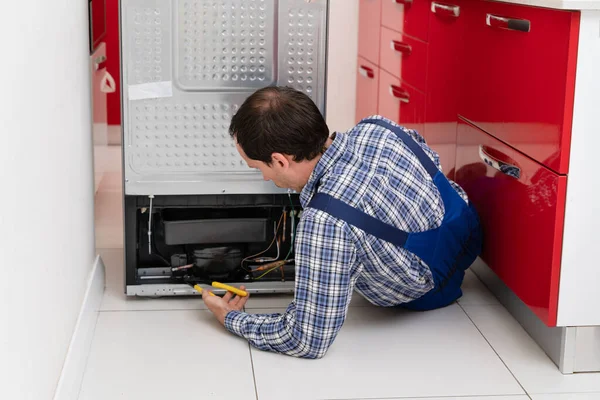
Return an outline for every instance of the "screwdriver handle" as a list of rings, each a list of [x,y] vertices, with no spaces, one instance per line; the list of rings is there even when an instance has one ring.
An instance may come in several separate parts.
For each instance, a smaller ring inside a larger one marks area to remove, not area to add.
[[[223,289],[230,292],[242,297],[246,297],[248,295],[247,292],[229,285],[224,284],[217,282],[212,282],[212,286],[216,288]]]
[[[197,285],[195,285],[194,288],[195,289],[200,293],[201,293],[201,295],[203,290],[201,286]],[[212,296],[217,296],[214,293],[210,292],[208,293]]]

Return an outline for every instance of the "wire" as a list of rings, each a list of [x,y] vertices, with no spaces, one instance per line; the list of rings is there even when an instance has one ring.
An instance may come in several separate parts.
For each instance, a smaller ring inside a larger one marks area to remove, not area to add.
[[[292,210],[290,213],[291,219],[291,242],[289,250],[285,258],[283,263],[267,270],[266,272],[255,278],[257,280],[262,278],[271,272],[277,269],[281,268],[282,275],[282,279],[284,279],[284,274],[283,270],[284,266],[288,260],[293,250],[294,246],[294,242],[295,216],[296,212],[291,198],[291,194],[288,189],[288,196]]]
[[[150,201],[149,209],[148,230],[147,235],[148,233],[148,249],[149,255],[152,255],[152,237],[151,239],[152,233],[152,222],[153,204],[153,200],[154,196],[150,195],[149,197]]]
[[[279,237],[278,236],[278,230],[280,229],[274,227],[274,236],[277,237],[276,245],[277,251],[276,257],[262,258],[257,258],[250,261],[259,262],[269,262],[276,261],[279,259],[280,255],[280,247],[281,241]],[[284,225],[285,223],[285,218],[284,220]]]
[[[287,212],[286,207],[284,207],[283,212],[283,227],[282,242],[285,242],[286,234],[286,228],[287,216]]]
[[[250,268],[245,268],[243,265],[244,262],[250,259],[260,255],[271,249],[277,238],[277,235],[275,235],[272,241],[269,246],[264,250],[260,252],[242,259],[240,266],[244,269],[251,272]],[[283,216],[283,214],[282,214],[277,225],[275,232],[278,232]]]

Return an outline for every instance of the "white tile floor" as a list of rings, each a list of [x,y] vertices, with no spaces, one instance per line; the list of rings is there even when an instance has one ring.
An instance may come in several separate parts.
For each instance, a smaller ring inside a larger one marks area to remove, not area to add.
[[[107,284],[97,328],[80,395],[81,400],[133,399],[303,399],[414,399],[563,400],[581,400],[600,399],[600,374],[563,375],[472,272],[468,274],[463,287],[465,294],[458,304],[425,314],[375,308],[355,295],[346,323],[328,354],[322,360],[302,360],[254,350],[244,341],[226,332],[215,320],[199,298],[130,299],[123,294],[123,264],[120,171],[116,170],[104,178],[97,196],[97,246],[107,268]],[[288,306],[291,296],[253,297],[246,306],[249,313],[278,312]]]

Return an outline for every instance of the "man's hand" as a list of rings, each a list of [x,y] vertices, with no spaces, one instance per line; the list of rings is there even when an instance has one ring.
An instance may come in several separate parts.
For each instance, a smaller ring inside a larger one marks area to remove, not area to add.
[[[246,297],[236,296],[234,298],[232,292],[227,292],[222,298],[218,296],[211,296],[209,290],[205,289],[202,292],[202,298],[209,309],[216,317],[219,322],[223,325],[225,324],[225,317],[229,311],[241,311],[249,298],[249,292]],[[245,286],[240,286],[240,289],[245,290]]]

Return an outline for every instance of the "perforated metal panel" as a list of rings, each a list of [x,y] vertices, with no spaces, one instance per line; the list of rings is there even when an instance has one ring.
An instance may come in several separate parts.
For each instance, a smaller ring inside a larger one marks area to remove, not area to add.
[[[177,50],[176,59],[180,61],[178,68],[178,77],[181,87],[189,90],[231,88],[242,89],[254,89],[275,83],[275,42],[276,4],[275,0],[250,1],[246,0],[214,1],[182,0],[178,3]]]
[[[231,118],[246,98],[258,88],[273,85],[292,86],[307,93],[324,114],[325,95],[327,0],[121,0],[122,36],[124,167],[126,193],[139,195],[241,193],[276,193],[282,190],[263,180],[260,174],[248,168],[238,154],[228,132]]]

